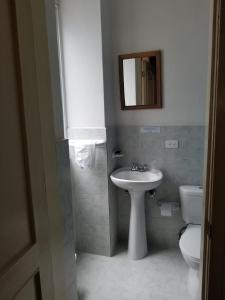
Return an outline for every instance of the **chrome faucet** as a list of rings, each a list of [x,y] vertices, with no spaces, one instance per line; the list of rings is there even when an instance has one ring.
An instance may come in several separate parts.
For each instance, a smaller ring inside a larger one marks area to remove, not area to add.
[[[149,169],[148,165],[144,164],[145,165],[140,165],[139,168],[139,172],[145,172],[149,170]]]
[[[148,169],[149,171],[149,168],[146,164],[142,165],[144,164],[139,164],[133,163],[131,169],[131,171],[146,172]]]
[[[131,167],[131,171],[138,171],[139,169],[139,168],[138,164],[134,163],[133,163]]]

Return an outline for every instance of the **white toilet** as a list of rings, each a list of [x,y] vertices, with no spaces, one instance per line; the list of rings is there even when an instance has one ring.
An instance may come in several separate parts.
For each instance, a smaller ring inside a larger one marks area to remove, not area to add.
[[[188,289],[190,293],[194,298],[198,292],[199,285],[198,274],[200,263],[201,234],[202,213],[203,191],[202,187],[196,186],[180,186],[181,209],[183,220],[186,222],[187,226],[181,236],[179,244],[184,259],[189,267],[189,275],[187,285],[188,283]]]

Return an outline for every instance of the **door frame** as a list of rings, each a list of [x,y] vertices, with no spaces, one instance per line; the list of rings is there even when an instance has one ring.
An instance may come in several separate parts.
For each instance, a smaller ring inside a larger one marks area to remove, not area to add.
[[[225,203],[224,199],[225,175],[225,133],[225,80],[224,82],[225,73],[225,1],[221,0],[213,0],[212,40],[211,67],[210,93],[209,114],[208,139],[208,148],[206,172],[206,190],[205,213],[204,236],[203,257],[202,300],[221,300],[225,299]]]
[[[57,121],[54,107],[61,96],[57,76],[59,76],[58,69],[55,69],[54,75],[52,69],[54,62],[54,57],[55,53],[51,53],[51,49],[49,31],[49,26],[55,26],[53,17],[55,13],[55,5],[54,0],[30,0],[31,10],[32,14],[33,36],[36,69],[37,87],[39,112],[41,129],[42,151],[44,166],[45,186],[47,206],[48,213],[50,246],[53,280],[55,300],[67,299],[66,282],[66,274],[64,258],[64,248],[63,225],[62,207],[60,201],[59,181],[57,163],[57,152],[56,145],[57,139],[62,138],[63,132],[63,127],[57,129],[57,125],[62,126],[62,121],[59,117]],[[56,26],[51,32],[56,31]]]
[[[225,56],[221,55],[225,52],[225,10],[225,1],[221,0],[211,0],[213,5],[212,40],[210,94],[208,134],[208,147],[206,167],[205,217],[204,230],[203,260],[202,271],[202,300],[225,300],[225,202],[223,198],[224,189],[225,167],[225,137],[224,133],[225,125],[225,86],[223,78],[225,75]],[[43,137],[43,151],[45,167],[46,181],[46,189],[48,201],[50,228],[52,260],[55,286],[56,292],[56,299],[61,300],[65,296],[63,273],[64,266],[62,258],[62,230],[58,227],[61,222],[59,196],[57,184],[58,182],[57,173],[53,110],[51,101],[54,97],[51,85],[51,76],[49,68],[50,60],[49,56],[47,26],[46,9],[45,0],[31,0],[33,15],[34,43],[36,51],[37,71],[39,98],[39,105]],[[40,19],[45,20],[45,23],[40,23]]]

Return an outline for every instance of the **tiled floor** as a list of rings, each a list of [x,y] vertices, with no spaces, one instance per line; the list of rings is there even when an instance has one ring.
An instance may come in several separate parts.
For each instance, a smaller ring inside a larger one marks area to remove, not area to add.
[[[188,295],[187,286],[187,279],[188,269],[178,249],[166,250],[151,251],[147,257],[138,261],[132,261],[127,258],[127,254],[125,250],[121,250],[117,255],[111,258],[89,254],[79,254],[77,261],[77,268],[78,286],[79,300],[189,300],[192,298]]]

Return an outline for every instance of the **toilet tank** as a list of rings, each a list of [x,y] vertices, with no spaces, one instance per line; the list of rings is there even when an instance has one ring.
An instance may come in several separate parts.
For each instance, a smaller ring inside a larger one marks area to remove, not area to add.
[[[181,205],[181,209],[183,220],[187,223],[197,224],[201,224],[202,222],[203,201],[203,191],[202,187],[198,186],[180,186],[179,190],[180,192]]]

